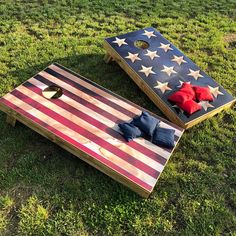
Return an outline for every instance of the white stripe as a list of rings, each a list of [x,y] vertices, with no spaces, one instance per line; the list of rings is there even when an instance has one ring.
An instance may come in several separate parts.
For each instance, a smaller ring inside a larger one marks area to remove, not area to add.
[[[89,114],[95,118],[96,116],[96,120],[97,120],[111,128],[116,131],[120,133],[121,133],[119,128],[117,124],[111,120],[87,107],[83,105],[64,95],[58,98],[59,99],[68,104],[71,105],[79,110],[82,110],[84,113]],[[133,142],[136,142],[141,145],[153,152],[156,153],[164,158],[168,160],[170,156],[171,152],[164,149],[158,146],[143,138],[137,138],[139,139],[134,139]],[[43,90],[48,87],[48,86],[41,82],[36,79],[32,78],[31,80],[30,78],[30,83],[31,83],[40,89]]]
[[[48,67],[55,71],[63,75],[76,83],[80,84],[93,91],[101,95],[110,101],[111,101],[116,104],[126,108],[128,110],[136,114],[140,114],[141,110],[127,103],[120,99],[119,99],[103,90],[96,87],[74,75],[68,72],[53,64]]]
[[[115,97],[103,90],[90,84],[76,76],[64,70],[53,64],[48,67],[55,71],[63,75],[74,82],[78,84],[80,84],[93,91],[101,95],[107,99],[111,101],[116,104],[121,106],[137,115],[140,115],[142,111],[142,110],[139,109]],[[182,131],[181,131],[174,127],[162,121],[161,122],[160,124],[162,128],[163,127],[176,130],[175,131],[175,135],[180,136],[182,135]]]
[[[37,118],[61,132],[63,133],[78,143],[83,144],[81,145],[85,146],[96,153],[106,159],[112,158],[112,162],[121,168],[125,170],[134,176],[140,179],[144,182],[151,186],[154,186],[157,180],[143,171],[121,159],[119,157],[112,153],[107,150],[106,151],[109,155],[109,157],[105,156],[101,151],[101,146],[100,146],[83,136],[53,119],[45,114],[16,97],[11,94],[7,94],[4,98],[9,101],[13,104],[19,107],[24,110],[24,111]],[[109,165],[108,168],[112,169]],[[128,178],[128,176],[124,177]],[[102,163],[105,165],[107,164]],[[117,172],[116,170],[113,171]]]
[[[113,137],[109,134],[91,124],[85,120],[79,117],[48,100],[34,92],[30,90],[24,86],[20,86],[15,89],[17,90],[28,96],[32,99],[36,101],[55,112],[60,115],[63,114],[63,117],[67,119],[76,124],[78,124],[86,130],[94,134],[105,141],[108,142],[108,140],[113,140],[114,144],[110,144],[121,150],[127,154],[132,156],[138,160],[144,163],[148,166],[156,170],[161,173],[165,167],[158,162],[157,162],[140,152],[134,149],[127,145],[127,142],[122,142],[118,140],[115,141]]]
[[[155,145],[148,141],[142,138],[140,138],[135,140],[136,142],[154,152],[160,155],[164,158],[168,160],[171,152],[167,151],[160,147],[156,145]],[[53,76],[45,72],[42,75],[50,81],[62,87],[68,86],[67,90],[79,97],[81,97],[80,96],[84,98],[85,96],[83,92],[78,93],[78,90],[71,86],[60,81],[60,80]],[[94,105],[104,110],[104,106],[108,106],[107,105],[101,102],[93,101],[93,97],[91,97],[87,94],[86,93],[87,99],[85,100],[87,100]],[[27,81],[29,81],[37,86],[41,89],[45,89],[45,84],[44,84],[36,79],[34,77]],[[124,121],[125,122],[129,122],[132,120],[131,117],[127,116],[123,117],[123,120],[119,113],[117,118],[117,112],[113,112],[112,115],[118,119],[120,119]],[[160,124],[161,127],[168,127],[170,126],[161,121]],[[40,86],[36,85],[39,84],[40,84]],[[173,128],[171,125],[170,128]],[[48,77],[49,75],[50,77],[50,78]]]
[[[44,72],[39,72],[38,74],[44,77],[48,80],[54,83],[63,88],[68,88],[68,90],[76,95],[81,97],[86,100],[87,100],[95,105],[100,108],[112,114],[117,114],[122,119],[126,120],[130,119],[130,117],[111,107],[102,102],[94,97],[89,95],[78,89],[62,81],[51,75],[46,72],[42,71]],[[31,81],[30,79],[29,82]]]

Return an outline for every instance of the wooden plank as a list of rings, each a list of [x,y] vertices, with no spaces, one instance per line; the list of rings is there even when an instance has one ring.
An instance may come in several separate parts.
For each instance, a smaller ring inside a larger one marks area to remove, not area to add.
[[[95,111],[80,103],[75,102],[74,100],[64,94],[62,98],[63,101],[67,104],[71,105],[75,108],[84,112],[91,115],[91,116],[96,117],[97,120],[102,123],[108,127],[109,127],[115,131],[120,133],[119,127],[118,127],[117,123],[111,120],[110,120],[103,115],[100,114],[96,111]],[[154,151],[158,151],[164,158],[169,159],[170,155],[170,152],[159,147],[144,139],[140,137],[140,138],[134,140],[133,142],[136,142],[142,145],[148,149]],[[43,90],[48,86],[34,79],[30,79],[30,82],[34,85]],[[164,128],[173,128],[171,129],[175,128],[161,121],[160,126]],[[175,129],[175,131],[177,135],[181,135],[181,131]],[[117,119],[118,121],[118,116]]]
[[[111,62],[112,60],[112,56],[110,54],[106,53],[104,57],[105,64],[106,62],[107,64]]]
[[[11,115],[7,115],[6,118],[6,123],[10,124],[12,127],[15,127],[16,122],[16,118],[15,117]]]
[[[231,108],[234,104],[234,102],[232,102],[225,104],[225,105],[218,108],[214,110],[210,113],[209,112],[206,116],[202,116],[197,119],[193,120],[193,121],[186,124],[186,129],[190,128],[195,125],[201,122],[206,119],[210,118],[214,116],[220,112],[227,109]]]
[[[161,148],[142,138],[137,139],[129,143],[125,142],[119,132],[117,125],[118,122],[130,121],[133,117],[140,114],[143,110],[142,108],[69,70],[58,64],[50,65],[50,66],[27,81],[0,99],[0,110],[3,111],[64,148],[79,157],[84,156],[82,159],[86,161],[119,182],[131,188],[143,197],[147,197],[152,191],[158,179],[175,148],[169,149]],[[161,120],[160,125],[162,127],[171,128],[175,130],[175,144],[176,146],[183,132],[183,129],[153,114]],[[51,95],[45,97],[44,91],[48,91],[48,87],[60,88],[62,95],[58,97],[51,99]]]
[[[196,66],[193,62],[169,42],[157,31],[151,27],[145,29],[132,32],[126,34],[105,39],[104,46],[107,54],[111,56],[139,87],[170,120],[181,127],[187,129],[212,116],[223,110],[228,108],[234,104],[236,100],[225,90]],[[172,85],[170,90],[175,90],[181,81],[191,81],[191,84],[202,86],[210,85],[209,86],[219,87],[221,91],[221,95],[213,101],[214,108],[205,111],[204,108],[190,116],[176,111],[167,100],[169,92],[161,94],[159,90],[154,88],[154,80],[160,82],[166,82]],[[137,40],[145,41],[149,45],[151,49],[147,48],[137,48],[135,44]],[[144,67],[142,66],[151,68],[151,76],[140,72],[140,69]],[[191,71],[198,72],[198,75],[191,75]],[[165,68],[169,68],[172,72],[165,72]],[[176,61],[176,58],[183,60],[182,62]],[[136,59],[133,60],[130,55],[135,56]]]
[[[100,171],[114,179],[116,181],[124,185],[140,195],[141,196],[147,199],[151,192],[149,192],[145,190],[138,185],[126,178],[122,177],[115,171],[101,164],[100,162],[88,155],[84,152],[76,148],[72,145],[70,143],[66,142],[58,137],[52,133],[47,131],[45,128],[37,124],[26,118],[22,115],[18,113],[16,115],[17,120],[46,138],[55,143],[64,149],[68,151],[77,157],[88,163],[90,165],[96,168]],[[7,114],[11,115],[10,114],[14,113],[14,110],[0,103],[0,110],[1,110]]]
[[[134,112],[133,109],[136,108],[140,113],[138,113],[137,114],[141,114],[141,113],[141,111],[146,111],[150,113],[151,115],[164,122],[165,124],[171,126],[168,128],[172,127],[178,130],[182,133],[183,133],[184,129],[173,123],[167,120],[160,116],[159,116],[152,112],[142,107],[141,107],[134,103],[109,90],[102,86],[94,82],[95,81],[92,82],[86,78],[57,63],[55,63],[51,65],[47,68],[51,68],[55,66],[58,67],[58,66],[62,68],[65,71],[69,72],[69,73],[74,75],[77,76],[77,80],[79,84],[83,82],[82,81],[78,79],[80,78],[88,83],[90,83],[94,86],[89,89],[96,91],[97,91],[98,94],[102,94],[105,97],[109,99],[109,94],[112,95],[111,100],[118,98],[120,101],[125,102],[121,105],[125,107],[126,107],[127,104],[129,104],[132,106],[128,108],[127,109],[132,111],[136,114],[136,112]],[[96,88],[101,88],[98,90],[96,90]],[[126,105],[123,104],[126,103]]]

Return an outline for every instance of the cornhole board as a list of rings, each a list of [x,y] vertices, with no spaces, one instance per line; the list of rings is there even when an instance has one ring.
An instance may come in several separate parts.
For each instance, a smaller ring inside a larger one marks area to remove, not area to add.
[[[14,126],[17,120],[44,136],[119,182],[129,187],[143,197],[148,197],[155,185],[174,149],[166,149],[155,145],[142,137],[128,143],[123,138],[118,128],[117,124],[125,121],[131,121],[133,117],[140,114],[144,109],[81,76],[58,64],[52,64],[0,99],[0,109],[7,114],[7,122]],[[160,127],[171,128],[175,130],[175,146],[183,133],[183,129],[161,118],[153,114],[151,114],[161,120]],[[58,90],[61,94],[54,94]],[[47,88],[58,88],[53,90]]]
[[[229,107],[235,102],[235,98],[230,95],[227,91],[203,71],[186,56],[172,44],[161,35],[158,31],[151,27],[121,35],[104,39],[104,47],[107,53],[105,57],[107,63],[114,59],[120,66],[146,94],[155,104],[170,120],[183,128],[187,129],[225,109]],[[168,101],[168,97],[180,87],[184,81],[199,86],[208,86],[215,98],[213,102],[201,101],[202,108],[201,110],[189,116],[174,104]],[[137,42],[141,43],[141,48],[137,46]]]

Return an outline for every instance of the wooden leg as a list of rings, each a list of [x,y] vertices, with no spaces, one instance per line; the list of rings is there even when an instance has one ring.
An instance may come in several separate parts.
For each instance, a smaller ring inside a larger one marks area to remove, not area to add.
[[[16,118],[12,116],[8,115],[7,114],[6,121],[6,122],[12,126],[13,128],[15,126],[16,122]]]
[[[112,58],[110,54],[106,53],[106,56],[105,54],[104,59],[105,63],[107,63],[107,64],[111,62],[113,58]]]

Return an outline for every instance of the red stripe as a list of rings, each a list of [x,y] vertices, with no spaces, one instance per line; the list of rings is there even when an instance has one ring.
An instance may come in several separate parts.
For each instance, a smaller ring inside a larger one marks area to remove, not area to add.
[[[118,132],[107,126],[95,119],[79,110],[72,106],[62,101],[63,100],[52,99],[51,102],[57,105],[79,117],[93,125],[98,128],[109,134],[113,137],[121,141],[125,141],[122,137]],[[129,142],[129,146],[140,152],[163,165],[165,165],[166,161],[166,159],[154,152],[145,147],[138,143],[134,142]],[[41,96],[42,92],[39,88],[28,82],[27,82],[23,84],[26,87],[40,96]],[[63,93],[65,94],[64,91],[63,89]]]
[[[142,108],[136,104],[118,95],[103,87],[86,78],[71,70],[57,63],[53,63],[52,65],[54,65],[71,74],[72,75],[76,76],[90,84],[102,90],[119,99],[136,108],[140,110],[149,112],[149,113],[151,112],[147,110],[143,108]],[[150,114],[152,115],[159,119],[165,123],[169,125],[182,132],[183,132],[183,129],[167,120],[152,113]]]
[[[137,115],[132,112],[117,104],[109,100],[97,93],[71,80],[68,77],[64,76],[57,72],[49,68],[48,68],[44,70],[46,71],[45,72],[70,85],[77,89],[86,93],[94,97],[104,103],[124,114],[131,117]]]
[[[114,170],[123,175],[138,185],[141,186],[149,191],[153,190],[152,189],[152,186],[151,186],[144,182],[140,179],[132,175],[128,172],[116,165],[110,161],[104,158],[98,154],[86,147],[72,139],[58,130],[49,125],[41,120],[33,116],[25,111],[19,107],[16,106],[3,98],[1,98],[0,101],[7,106],[10,107],[22,115],[44,127],[46,129],[50,131],[67,142],[73,145],[79,149],[93,157]]]
[[[120,119],[119,119],[107,111],[104,110],[99,107],[98,107],[86,100],[81,97],[78,96],[69,91],[64,88],[63,89],[63,94],[69,97],[75,101],[82,104],[83,105],[100,114],[107,118],[116,123],[120,123],[124,121]],[[34,78],[48,86],[52,85],[53,83],[47,79],[40,75],[35,75]],[[28,81],[23,84],[25,84],[29,83]]]
[[[121,123],[125,122],[125,121],[114,116],[110,113],[105,111],[98,107],[93,105],[94,104],[87,102],[89,101],[83,100],[82,102],[84,101],[86,107],[88,105],[92,107],[92,111],[93,110],[100,114],[104,113],[104,116],[116,123]],[[82,98],[78,96],[63,88],[63,93],[67,96],[80,103]],[[53,83],[43,76],[41,75],[35,75],[34,78],[45,84],[49,86],[53,84]],[[166,148],[162,148],[166,151],[170,153],[170,149]],[[175,137],[175,141],[177,141],[179,137],[176,134]],[[29,83],[28,80],[25,84]],[[93,95],[89,94],[87,95],[91,96]],[[148,149],[147,149],[148,151],[150,150]],[[161,160],[160,163],[162,163]],[[95,98],[97,97],[92,97]],[[148,155],[150,155],[149,153]],[[164,162],[165,164],[165,161]]]
[[[112,145],[108,142],[87,130],[77,124],[73,123],[73,122],[57,113],[34,100],[17,90],[15,90],[10,93],[12,94],[20,99],[26,103],[27,103],[57,121],[71,129],[77,132],[83,136],[96,143],[100,146],[115,154],[120,158],[126,161],[132,165],[148,174],[154,178],[158,178],[159,172],[151,167],[142,162],[137,159],[114,146]]]

